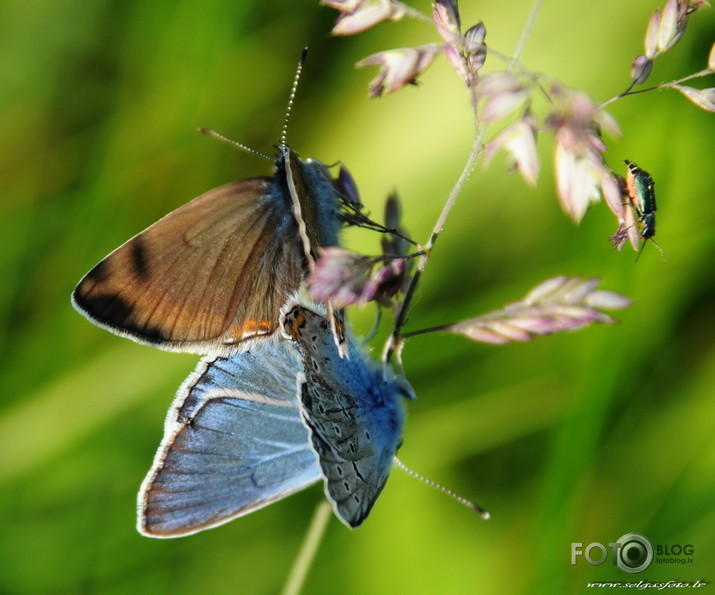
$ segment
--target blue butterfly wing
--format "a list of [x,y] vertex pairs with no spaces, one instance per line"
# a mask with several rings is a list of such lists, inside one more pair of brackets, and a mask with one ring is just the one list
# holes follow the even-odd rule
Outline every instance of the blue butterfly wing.
[[138,498],[138,529],[143,534],[156,537],[178,537],[216,526],[253,511],[321,480],[322,475],[305,426],[301,419],[300,405],[296,395],[296,375],[303,368],[293,348],[284,342],[266,341],[243,353],[229,357],[203,360],[181,388],[167,418],[164,437],[153,466],[143,483]]
[[304,373],[297,375],[304,422],[310,431],[310,438],[324,475],[326,496],[332,502],[335,513],[348,527],[355,528],[365,520],[387,481],[392,465],[392,460],[400,443],[403,424],[402,397],[411,396],[411,389],[389,376],[385,376],[382,370],[363,357],[362,350],[355,344],[349,345],[350,358],[340,357],[327,320],[321,315],[299,304],[289,302],[284,309],[282,326],[296,342],[303,358]]
[[333,504],[336,515],[347,525],[352,528],[359,526],[368,515],[384,486],[391,467],[391,460],[394,450],[384,450],[377,444],[370,444],[365,438],[365,426],[354,406],[354,401],[346,395],[326,394],[319,386],[306,380],[300,386],[304,420],[310,431],[311,442],[317,455],[324,478],[326,495]]

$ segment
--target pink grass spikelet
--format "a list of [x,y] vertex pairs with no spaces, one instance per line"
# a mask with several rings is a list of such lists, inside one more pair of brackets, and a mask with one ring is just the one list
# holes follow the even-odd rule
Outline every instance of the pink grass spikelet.
[[355,65],[359,68],[370,66],[378,66],[379,70],[369,87],[371,97],[376,97],[386,93],[391,93],[398,90],[408,84],[416,84],[417,76],[424,72],[432,63],[436,57],[442,50],[441,46],[437,44],[428,44],[414,48],[401,48],[380,52],[367,57]]
[[536,287],[521,301],[507,305],[501,310],[436,329],[465,335],[475,341],[494,344],[498,344],[516,341],[527,341],[537,336],[542,336],[560,332],[577,330],[596,322],[609,324],[615,321],[604,309],[622,309],[630,306],[631,302],[623,296],[612,291],[597,290],[598,279],[571,278],[562,276],[545,281]]
[[321,4],[339,10],[340,14],[331,34],[338,36],[354,35],[365,31],[386,20],[399,20],[405,16],[405,7],[401,3],[388,0],[321,0]]

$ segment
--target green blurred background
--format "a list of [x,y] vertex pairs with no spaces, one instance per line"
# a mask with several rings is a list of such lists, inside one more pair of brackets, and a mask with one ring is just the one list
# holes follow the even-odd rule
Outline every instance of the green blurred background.
[[[419,22],[387,23],[356,38],[336,39],[328,35],[335,13],[310,1],[7,1],[0,6],[0,142],[3,198],[0,204],[0,299],[2,352],[0,418],[0,593],[275,593],[286,578],[323,489],[313,488],[224,526],[192,537],[166,541],[143,538],[134,530],[136,493],[162,435],[163,419],[177,387],[195,365],[196,356],[160,352],[111,335],[89,324],[70,307],[69,293],[82,275],[112,249],[168,211],[208,189],[234,179],[270,173],[270,164],[195,133],[197,126],[211,127],[265,153],[277,142],[297,58],[303,45],[311,47],[289,131],[289,142],[303,156],[349,165],[373,214],[393,188],[403,197],[410,234],[424,241],[469,152],[471,123],[466,93],[441,58],[420,85],[379,100],[367,100],[368,72],[354,70],[353,63],[378,50],[433,41],[433,31]],[[473,173],[429,265],[411,317],[412,330],[479,314],[519,298],[537,282],[558,274],[600,276],[604,286],[634,298],[634,308],[617,314],[621,322],[518,345],[488,346],[449,336],[420,336],[408,343],[404,355],[408,375],[420,398],[410,405],[401,457],[408,465],[487,507],[494,517],[487,522],[396,469],[366,524],[352,533],[332,519],[306,584],[307,593],[563,593],[584,591],[587,581],[632,579],[613,566],[570,565],[570,542],[611,542],[627,532],[642,532],[657,544],[694,544],[694,562],[686,566],[655,564],[635,580],[715,580],[715,386],[714,311],[715,118],[671,91],[626,98],[611,107],[625,135],[609,141],[611,166],[631,158],[655,177],[659,203],[657,240],[666,252],[668,263],[649,245],[636,265],[631,250],[616,254],[607,241],[616,224],[603,203],[592,208],[578,229],[561,213],[555,198],[548,136],[542,142],[543,172],[536,191],[504,172],[503,159]],[[546,2],[524,53],[525,64],[604,100],[623,89],[655,1]],[[651,80],[665,81],[703,69],[714,36],[715,16],[708,10],[694,16],[684,40],[657,63]],[[464,25],[484,20],[492,48],[512,52],[530,8],[529,1],[462,3]],[[350,232],[350,245],[374,252],[378,237]],[[369,308],[354,316],[357,329],[368,329],[375,311]],[[490,57],[487,70],[501,65]]]

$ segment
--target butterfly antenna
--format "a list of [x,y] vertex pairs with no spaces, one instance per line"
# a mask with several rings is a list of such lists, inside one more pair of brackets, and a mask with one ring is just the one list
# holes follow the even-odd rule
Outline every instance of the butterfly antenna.
[[256,150],[224,136],[213,130],[205,128],[198,128],[199,132],[208,136],[210,136],[241,150],[258,156],[273,162],[275,160]]
[[489,519],[491,515],[488,511],[474,503],[460,496],[450,489],[440,484],[421,475],[408,467],[395,456],[393,456],[393,460],[394,464],[409,475],[434,488],[446,494],[465,506],[476,512],[484,519]]
[[304,47],[301,53],[298,63],[291,90],[287,107],[282,131],[280,139],[280,148],[281,152],[285,153],[287,149],[287,129],[301,75],[307,55],[308,47]]

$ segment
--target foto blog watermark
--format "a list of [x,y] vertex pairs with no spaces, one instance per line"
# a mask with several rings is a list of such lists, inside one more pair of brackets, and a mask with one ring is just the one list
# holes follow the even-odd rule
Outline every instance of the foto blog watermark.
[[691,544],[658,544],[654,546],[646,536],[638,533],[627,533],[614,542],[610,542],[606,545],[599,542],[588,543],[576,542],[571,543],[571,565],[576,565],[582,559],[592,565],[602,565],[610,559],[611,563],[627,574],[635,574],[643,572],[649,568],[654,561],[659,564],[688,565],[693,563],[696,548]]

